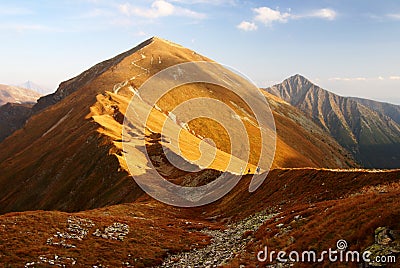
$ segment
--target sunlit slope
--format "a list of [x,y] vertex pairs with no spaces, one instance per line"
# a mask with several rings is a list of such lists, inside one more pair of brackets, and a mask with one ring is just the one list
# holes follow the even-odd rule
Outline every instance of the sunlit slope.
[[[42,98],[34,109],[37,113],[28,120],[25,126],[6,139],[0,146],[0,182],[3,186],[0,195],[0,212],[40,209],[56,209],[68,211],[74,211],[133,201],[143,194],[128,172],[122,142],[122,128],[127,107],[136,90],[149,78],[160,71],[179,63],[198,61],[213,62],[191,50],[158,38],[152,38],[135,48],[104,62],[98,64],[74,78],[62,83],[54,94]],[[260,146],[258,126],[249,108],[238,97],[217,86],[202,84],[189,84],[173,90],[159,101],[159,109],[153,109],[146,131],[137,133],[144,136],[152,163],[158,165],[158,169],[164,176],[177,182],[184,182],[188,174],[165,162],[161,144],[176,155],[183,156],[182,165],[198,165],[215,171],[215,175],[205,176],[203,171],[200,175],[211,181],[219,172],[227,169],[229,160],[234,164],[227,170],[233,173],[255,171]],[[278,137],[273,167],[344,167],[350,165],[344,155],[337,151],[334,144],[325,147],[319,136],[314,136],[315,132],[296,120],[298,114],[295,109],[284,104],[273,105]],[[238,114],[245,127],[250,145],[249,162],[231,155],[229,148],[231,144],[221,124],[205,119],[197,119],[188,123],[189,130],[183,128],[172,120],[168,112],[180,102],[195,97],[202,97],[222,101]],[[157,136],[165,121],[169,125],[167,133],[181,130],[178,140],[179,150]],[[137,172],[146,172],[149,164],[142,151],[131,155],[138,167]],[[209,105],[210,114],[220,112]],[[215,152],[216,158],[209,161]],[[214,147],[209,139],[214,141]],[[134,125],[133,129],[140,127]]]

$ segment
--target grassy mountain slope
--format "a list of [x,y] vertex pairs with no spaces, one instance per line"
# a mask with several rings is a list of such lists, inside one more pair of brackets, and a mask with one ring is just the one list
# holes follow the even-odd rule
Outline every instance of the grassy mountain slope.
[[[259,264],[256,259],[256,254],[266,246],[271,250],[305,250],[314,249],[320,251],[335,247],[337,239],[346,239],[351,250],[362,250],[373,243],[374,230],[380,226],[387,226],[395,230],[400,228],[398,220],[400,213],[399,187],[400,171],[380,172],[310,169],[278,169],[272,171],[263,185],[254,193],[248,193],[247,186],[250,178],[246,176],[229,194],[215,203],[197,208],[186,209],[167,206],[148,197],[144,196],[133,203],[113,206],[77,213],[67,213],[52,211],[44,211],[13,213],[0,216],[0,233],[3,242],[0,247],[0,261],[3,265],[22,266],[28,263],[34,265],[47,265],[50,260],[70,266],[73,260],[77,266],[86,266],[101,265],[129,267],[144,267],[158,265],[170,254],[186,252],[192,256],[198,255],[201,248],[214,243],[215,247],[199,264],[214,260],[223,250],[232,251],[233,255],[225,264],[231,267],[247,266],[254,267]],[[254,231],[244,231],[251,226],[244,227],[242,241],[247,241],[242,249],[234,252],[232,247],[212,241],[210,236],[198,231],[205,230],[227,230],[229,223],[237,229],[243,228],[233,224],[242,219],[255,217],[260,210],[271,214],[271,219],[265,219],[259,229]],[[179,265],[188,266],[184,258],[177,257],[173,260]],[[119,226],[114,223],[125,225],[129,228],[116,227],[105,230],[108,226]],[[359,267],[355,264],[344,263],[344,267]],[[103,237],[94,235],[99,232],[107,235]],[[331,267],[337,267],[338,263],[330,263]],[[232,237],[232,245],[238,242]],[[315,267],[321,267],[319,262]]]
[[31,116],[31,109],[34,104],[27,104],[7,103],[7,104],[0,106],[0,142],[3,140],[15,131],[23,126],[28,118]]
[[[131,88],[137,88],[152,75],[172,65],[185,62],[210,60],[188,49],[159,38],[151,38],[135,48],[104,62],[98,64],[80,75],[61,84],[59,88],[54,94],[41,98],[34,108],[36,112],[28,121],[25,126],[6,139],[0,146],[0,183],[4,186],[0,194],[0,212],[18,211],[40,209],[54,209],[66,211],[75,211],[101,207],[108,205],[134,201],[143,194],[127,171],[121,140],[122,124],[125,112],[130,99],[133,95]],[[276,116],[278,136],[274,167],[346,167],[354,165],[342,149],[319,128],[313,126],[309,127],[301,113],[285,104],[276,104]],[[183,155],[190,160],[199,156],[200,135],[214,139],[217,146],[217,158],[209,167],[217,172],[212,175],[197,174],[208,182],[217,176],[219,171],[225,170],[230,159],[229,142],[224,135],[214,135],[221,132],[219,126],[205,121],[198,120],[192,122],[190,127],[196,134],[183,130],[180,140]],[[239,114],[246,112],[246,108],[236,97],[217,87],[210,88],[200,84],[177,89],[166,95],[159,103],[164,113],[154,110],[149,125],[155,131],[159,130],[166,118],[165,113],[180,101],[199,96],[227,101]],[[186,174],[178,171],[163,160],[163,150],[150,150],[150,156],[165,176],[178,181],[183,181]],[[244,123],[250,134],[251,156],[248,167],[254,172],[256,158],[260,144],[256,128],[248,120]],[[153,137],[158,133],[146,133],[146,146],[151,149],[153,144],[161,142]],[[141,154],[132,157],[142,169],[138,172],[143,172],[148,164]],[[248,164],[240,159],[236,159],[237,164],[231,172],[239,172],[239,165]],[[215,114],[220,111],[211,109]]]

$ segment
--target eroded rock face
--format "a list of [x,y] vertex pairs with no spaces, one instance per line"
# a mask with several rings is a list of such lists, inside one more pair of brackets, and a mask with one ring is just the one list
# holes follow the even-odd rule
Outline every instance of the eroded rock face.
[[[368,258],[372,261],[365,263],[364,267],[386,267],[386,263],[387,264],[392,262],[390,256],[394,257],[393,260],[399,256],[400,250],[400,232],[392,230],[387,227],[378,227],[375,231],[375,243],[364,250],[364,252],[368,251],[372,254]],[[385,261],[378,262],[376,258],[382,258],[383,256]]]

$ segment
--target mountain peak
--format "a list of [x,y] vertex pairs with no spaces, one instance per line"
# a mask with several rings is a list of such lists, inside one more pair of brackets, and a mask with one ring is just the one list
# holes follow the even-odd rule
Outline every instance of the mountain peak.
[[280,84],[278,84],[266,89],[270,93],[281,98],[282,99],[290,103],[298,103],[307,93],[310,89],[316,87],[312,82],[300,74],[296,74],[286,79]]
[[48,93],[49,90],[46,88],[30,80],[26,81],[26,82],[19,85],[17,86],[22,87],[31,90],[35,91],[43,95],[44,94]]
[[157,36],[154,36],[147,40],[151,42],[149,43],[156,43],[161,42],[175,47],[184,48],[183,46],[168,40]]
[[295,83],[300,85],[311,84],[313,83],[310,80],[303,76],[299,74],[296,74],[292,76],[285,80],[285,81],[289,81],[293,84]]
[[399,146],[400,142],[399,135],[398,114],[398,109],[390,105],[386,106],[373,101],[363,101],[337,95],[321,88],[300,75],[296,74],[281,83],[266,89],[267,92],[279,97],[299,109],[310,117],[321,127],[329,132],[343,147],[351,152],[356,160],[364,166],[376,168],[398,168],[399,151]]
[[296,79],[307,80],[305,77],[299,74],[294,74],[296,75],[293,75],[287,79]]

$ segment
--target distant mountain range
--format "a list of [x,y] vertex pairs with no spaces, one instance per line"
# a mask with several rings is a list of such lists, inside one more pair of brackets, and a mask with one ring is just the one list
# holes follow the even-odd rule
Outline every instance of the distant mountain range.
[[36,91],[21,87],[8,85],[0,84],[0,106],[7,103],[35,103],[42,95]]
[[41,94],[42,95],[48,94],[49,93],[49,89],[48,89],[29,80],[17,86],[24,88],[35,91]]
[[373,168],[398,168],[400,165],[400,126],[399,122],[400,112],[400,106],[369,100],[356,98],[342,97],[321,88],[300,75],[295,75],[285,80],[280,84],[275,85],[265,90],[296,107],[313,119],[314,122],[327,131],[345,148],[350,151],[355,159],[363,166]]

